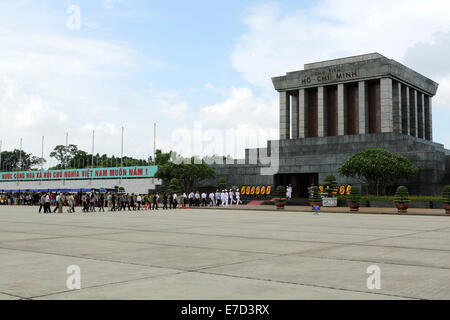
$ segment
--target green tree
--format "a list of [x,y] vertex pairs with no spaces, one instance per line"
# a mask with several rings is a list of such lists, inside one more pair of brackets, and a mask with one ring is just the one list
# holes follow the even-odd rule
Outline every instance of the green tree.
[[192,163],[188,164],[184,163],[177,164],[170,162],[166,164],[158,166],[158,171],[156,172],[155,177],[169,182],[173,178],[177,178],[182,186],[183,191],[189,192],[195,189],[199,182],[207,179],[211,179],[215,178],[215,173],[212,168],[205,164],[196,164]]
[[325,177],[323,184],[324,188],[324,192],[325,192],[327,197],[331,197],[333,196],[333,192],[336,186],[337,186],[337,182],[335,176],[330,174]]
[[389,185],[400,179],[406,179],[418,173],[418,168],[411,163],[408,159],[404,157],[380,148],[373,148],[355,154],[348,158],[338,170],[338,173],[344,176],[358,179],[360,181],[369,185],[369,189],[375,189],[378,196],[381,193],[385,194],[386,188]]
[[[75,154],[70,160],[68,168],[88,168],[95,167],[93,168],[104,167],[111,167],[130,166],[145,166],[150,165],[149,159],[137,159],[130,157],[124,156],[123,158],[112,156],[110,157],[106,154],[101,155],[97,153],[93,156],[82,150],[78,150]],[[58,166],[54,168],[60,168]],[[93,160],[93,165],[91,164]]]
[[171,157],[171,153],[173,152],[165,153],[163,153],[161,149],[157,149],[155,152],[155,165],[163,165],[168,163]]
[[279,198],[286,199],[286,188],[284,186],[280,185],[278,186],[277,186],[275,190],[275,194],[274,195]]
[[169,185],[167,189],[167,191],[171,194],[175,193],[180,194],[181,191],[180,186],[179,180],[176,178],[172,178],[170,181]]
[[50,154],[50,157],[56,158],[59,162],[59,164],[55,167],[60,168],[64,168],[68,167],[71,161],[76,154],[77,154],[78,150],[77,146],[73,144],[71,144],[67,146],[61,145],[57,145],[54,149]]
[[19,170],[26,171],[31,170],[34,168],[42,166],[46,161],[44,158],[37,157],[32,155],[31,153],[27,153],[18,149],[14,149],[13,151],[2,151],[1,156],[0,171],[21,171]]

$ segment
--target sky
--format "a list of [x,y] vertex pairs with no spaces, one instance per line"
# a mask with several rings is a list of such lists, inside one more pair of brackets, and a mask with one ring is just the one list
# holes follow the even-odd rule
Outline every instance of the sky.
[[19,149],[21,137],[23,150],[41,156],[41,138],[44,136],[44,157],[48,159],[47,167],[55,165],[48,155],[57,144],[66,144],[66,132],[69,142],[88,152],[92,151],[92,132],[95,131],[94,153],[121,156],[121,127],[124,127],[124,155],[145,159],[153,154],[153,124],[157,123],[156,148],[165,151],[174,150],[186,156],[197,155],[228,154],[237,158],[242,157],[245,147],[265,147],[267,139],[277,139],[279,130],[278,94],[273,87],[270,77],[284,75],[287,71],[302,70],[305,63],[375,52],[400,62],[439,83],[437,94],[433,99],[433,139],[450,150],[450,58],[450,2],[437,0],[421,1],[377,1],[333,0],[311,1],[156,1],[122,0],[38,1],[16,0],[0,2],[0,138],[3,150]]

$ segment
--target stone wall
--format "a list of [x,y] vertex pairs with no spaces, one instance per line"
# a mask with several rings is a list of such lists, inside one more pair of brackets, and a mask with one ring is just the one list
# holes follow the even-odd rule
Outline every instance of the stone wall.
[[[338,169],[347,158],[357,152],[376,147],[384,149],[406,157],[419,168],[419,174],[406,181],[399,181],[399,184],[407,185],[411,193],[425,195],[440,194],[446,178],[450,173],[450,161],[442,144],[436,143],[399,133],[392,132],[388,133],[364,134],[354,135],[319,137],[299,139],[281,140],[277,141],[279,145],[278,149],[272,151],[272,157],[276,156],[277,151],[279,156],[279,166],[277,174],[318,173],[319,181],[323,181],[326,175],[331,174],[335,175],[340,183],[359,184],[359,181],[340,176],[337,174]],[[261,168],[269,167],[258,162],[257,164],[236,164],[232,165],[220,164],[212,165],[218,177],[224,177],[230,185],[240,186],[245,185],[271,185],[275,183],[274,175],[261,175]],[[266,154],[273,142],[269,141],[268,148],[254,149],[247,150],[246,155],[257,153],[261,155]],[[214,181],[207,181],[204,185],[213,185]],[[249,163],[248,157],[245,162]]]

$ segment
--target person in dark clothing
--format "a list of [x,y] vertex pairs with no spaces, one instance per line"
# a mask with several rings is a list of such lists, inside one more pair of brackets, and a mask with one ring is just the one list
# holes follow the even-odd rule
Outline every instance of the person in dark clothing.
[[163,201],[162,199],[163,203],[163,210],[166,209],[168,209],[167,205],[168,199],[166,194],[164,192],[163,197]]
[[169,204],[169,209],[172,209],[173,205],[173,197],[171,193],[168,198]]
[[104,207],[104,203],[105,199],[103,194],[100,194],[99,203],[99,212],[101,211],[105,212]]
[[116,211],[116,196],[114,193],[111,198],[111,204],[112,206],[111,211]]
[[158,210],[158,195],[156,192],[153,198],[153,210]]
[[134,192],[129,198],[130,207],[128,208],[130,209],[131,206],[132,210],[135,210],[135,205],[134,196]]

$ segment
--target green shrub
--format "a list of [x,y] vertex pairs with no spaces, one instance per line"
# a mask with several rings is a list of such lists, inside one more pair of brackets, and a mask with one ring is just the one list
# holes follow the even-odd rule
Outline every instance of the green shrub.
[[354,185],[351,189],[350,193],[347,197],[347,201],[350,202],[360,202],[361,200],[361,193],[359,187],[355,186]]
[[275,197],[285,199],[286,197],[286,188],[284,186],[280,185],[281,186],[277,186],[275,192]]
[[227,188],[227,183],[225,178],[223,177],[219,177],[217,181],[216,187],[220,190],[228,189]]
[[322,202],[322,199],[320,195],[320,190],[318,186],[314,186],[312,189],[312,195],[309,199],[310,202]]
[[444,187],[442,195],[442,203],[445,205],[449,205],[450,203],[450,185],[448,185]]
[[[438,196],[437,196],[410,195],[410,199],[411,201],[420,202],[431,202],[429,201],[441,202],[442,200],[442,195]],[[365,196],[367,195],[362,195],[362,201],[392,201],[394,200],[394,196],[379,196],[373,195]]]
[[333,192],[336,186],[337,186],[337,182],[335,176],[330,174],[326,176],[323,183],[324,189],[323,193],[328,197],[333,197]]
[[394,202],[397,203],[409,203],[410,201],[408,189],[404,186],[399,186],[396,190],[394,197]]

